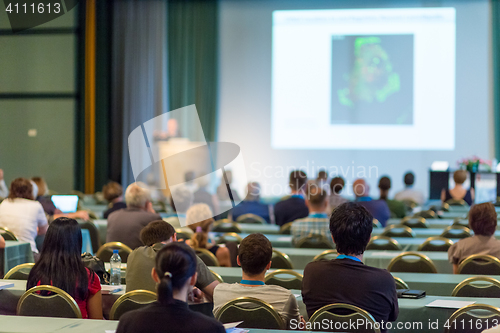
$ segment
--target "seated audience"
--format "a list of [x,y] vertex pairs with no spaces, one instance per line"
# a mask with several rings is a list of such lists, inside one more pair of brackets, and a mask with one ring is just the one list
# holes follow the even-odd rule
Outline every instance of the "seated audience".
[[38,256],[38,250],[36,246],[35,239],[37,235],[44,235],[48,227],[48,222],[41,204],[35,200],[32,183],[28,179],[22,178],[17,178],[11,184],[8,198],[4,200],[0,203],[0,227],[9,229],[20,241],[30,243],[30,244],[36,260]]
[[204,203],[208,205],[212,211],[216,214],[219,212],[219,205],[218,201],[217,196],[209,192],[207,188],[209,184],[206,177],[199,177],[198,180],[198,188],[193,194],[193,204],[200,203]]
[[192,193],[194,193],[198,188],[198,186],[196,182],[195,181],[196,176],[195,172],[191,171],[189,171],[184,174],[184,179],[185,181],[184,186]]
[[348,201],[347,199],[341,196],[341,191],[343,190],[345,183],[343,178],[339,177],[336,177],[331,179],[330,186],[330,193],[331,193],[328,198],[328,201],[329,207],[327,211],[330,212],[338,206]]
[[1,234],[0,236],[0,249],[6,248],[5,247],[6,245],[5,240],[2,236]]
[[210,229],[214,222],[213,215],[208,205],[204,204],[196,204],[188,209],[186,220],[187,225],[194,233],[191,239],[186,242],[194,249],[201,248],[206,249],[215,255],[221,267],[231,267],[231,262],[229,249],[222,245],[213,244],[209,238]]
[[373,200],[369,195],[369,186],[364,179],[356,179],[353,184],[353,191],[356,197],[356,202],[367,209],[373,216],[376,219],[385,227],[387,221],[391,215],[389,208],[387,204],[384,200]]
[[123,190],[122,186],[118,183],[113,181],[111,181],[104,185],[102,191],[105,200],[109,203],[108,208],[103,214],[103,219],[107,219],[110,214],[115,211],[122,209],[127,208],[126,202],[123,202]]
[[494,234],[497,226],[497,214],[494,205],[491,203],[482,203],[471,206],[468,217],[469,219],[469,225],[474,232],[474,236],[462,239],[452,245],[448,250],[448,256],[449,260],[453,265],[453,272],[457,273],[459,265],[463,260],[472,255],[477,254],[491,255],[500,259],[500,240],[496,239]]
[[389,177],[385,176],[380,178],[378,186],[380,190],[380,200],[384,200],[387,204],[391,213],[391,216],[397,218],[404,218],[406,215],[406,207],[403,202],[395,200],[391,200],[388,198],[389,194],[389,191],[391,187],[391,181]]
[[422,192],[418,190],[413,188],[415,180],[415,175],[411,172],[409,172],[404,175],[404,179],[405,189],[397,193],[394,198],[396,200],[403,201],[407,200],[412,201],[416,203],[421,207],[424,203],[424,196]]
[[88,212],[82,210],[72,213],[64,213],[55,206],[48,194],[49,192],[48,187],[45,181],[42,177],[32,177],[31,181],[35,183],[37,187],[37,191],[36,199],[42,206],[45,212],[48,216],[50,221],[57,218],[61,217],[65,217],[77,219],[89,220],[89,216]]
[[155,332],[162,333],[191,333],[195,332],[220,333],[226,332],[223,325],[214,319],[189,309],[187,302],[190,293],[197,280],[197,262],[195,252],[185,244],[174,242],[164,246],[157,254],[155,267],[151,271],[151,276],[157,284],[157,301],[143,308],[127,312],[120,317],[117,333]]
[[[363,207],[356,203],[345,203],[333,210],[330,220],[330,231],[339,255],[335,260],[310,262],[305,268],[302,286],[302,296],[309,316],[325,305],[336,303],[344,303],[354,305],[370,313],[378,323],[396,321],[398,314],[398,301],[394,279],[390,273],[385,270],[369,266],[363,265],[363,253],[371,237],[373,216]],[[217,287],[214,295],[217,297]]]
[[161,220],[161,216],[156,213],[153,208],[149,191],[139,183],[133,183],[126,188],[125,199],[127,208],[116,211],[110,214],[108,218],[106,242],[121,242],[133,249],[143,245],[140,239],[140,233],[143,227],[155,220]]
[[443,189],[441,193],[441,201],[445,202],[452,199],[459,200],[464,200],[469,206],[473,205],[475,194],[473,187],[468,190],[464,188],[463,184],[467,179],[468,173],[464,170],[458,170],[454,172],[453,177],[455,183],[455,187],[451,190],[447,189]]
[[297,302],[295,296],[288,290],[280,286],[272,285],[265,285],[264,281],[266,272],[270,269],[272,253],[272,245],[268,239],[262,234],[252,234],[243,239],[239,248],[237,260],[242,269],[242,280],[238,283],[229,284],[227,283],[222,283],[217,286],[214,291],[214,313],[223,306],[227,302],[240,297],[251,297],[259,299],[270,304],[282,317],[289,327],[290,320],[300,321],[301,319]]
[[7,198],[9,194],[8,188],[4,179],[4,173],[2,169],[0,169],[0,199],[5,198]]
[[[225,176],[227,180],[227,184],[224,178],[224,175],[223,177],[220,184],[217,189],[217,196],[220,202],[221,201],[229,201],[230,199],[228,191],[228,185],[231,186],[232,180],[232,174],[231,170],[226,170],[225,172]],[[235,202],[241,202],[240,198],[238,194],[232,186],[231,189],[231,193]]]
[[39,259],[31,270],[27,281],[26,290],[39,285],[51,285],[63,290],[75,299],[80,309],[83,318],[98,319],[103,318],[100,280],[96,273],[85,267],[81,259],[82,239],[82,234],[77,220],[61,217],[53,221],[49,226],[41,252]]
[[235,222],[239,216],[250,213],[261,217],[266,220],[267,223],[270,223],[272,207],[261,202],[260,201],[260,194],[261,188],[259,182],[249,182],[247,186],[247,194],[246,198],[235,207],[231,210],[232,218]]
[[193,193],[187,188],[183,186],[174,189],[171,194],[170,200],[170,204],[174,212],[167,215],[167,220],[174,228],[178,228],[186,226],[186,213],[188,209],[192,206],[193,202]]
[[[174,227],[162,220],[150,222],[144,229],[142,229],[140,236],[141,240],[145,246],[138,247],[130,254],[127,261],[126,280],[126,292],[141,289],[156,292],[156,284],[151,275],[151,270],[155,265],[155,259],[157,252],[163,248],[166,244],[177,241]],[[200,258],[196,257],[197,265],[197,276],[196,287],[203,291],[208,298],[212,300],[214,287],[219,283],[207,267]]]
[[329,220],[326,211],[328,207],[327,194],[323,189],[317,186],[309,186],[306,202],[306,206],[308,207],[309,213],[308,217],[296,220],[292,224],[291,231],[292,241],[295,245],[299,239],[309,236],[319,235],[331,240],[329,229]]
[[326,192],[328,196],[330,193],[330,187],[328,183],[328,173],[323,169],[319,171],[316,180],[316,184]]
[[276,224],[280,226],[298,219],[308,217],[309,211],[305,203],[305,186],[307,182],[307,176],[305,172],[298,170],[290,172],[289,181],[289,186],[291,190],[291,196],[288,198],[275,204],[275,216]]

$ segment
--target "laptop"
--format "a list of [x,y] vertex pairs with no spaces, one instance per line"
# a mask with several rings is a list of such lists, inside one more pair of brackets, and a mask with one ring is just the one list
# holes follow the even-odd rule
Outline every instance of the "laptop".
[[55,206],[64,213],[73,213],[77,211],[79,197],[76,195],[53,195],[52,194],[51,199]]

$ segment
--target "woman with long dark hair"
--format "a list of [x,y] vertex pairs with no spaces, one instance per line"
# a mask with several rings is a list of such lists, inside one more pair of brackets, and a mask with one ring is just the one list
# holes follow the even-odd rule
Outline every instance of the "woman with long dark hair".
[[141,309],[128,312],[121,316],[116,333],[124,333],[147,332],[151,333],[160,332],[190,333],[194,332],[221,333],[225,332],[224,326],[214,319],[189,309],[187,304],[188,294],[192,291],[197,279],[196,269],[197,265],[196,256],[193,250],[185,244],[174,242],[166,245],[157,253],[155,266],[151,273],[154,280],[157,284],[157,301],[148,306]]
[[61,217],[54,220],[50,225],[46,234],[41,253],[39,259],[30,272],[27,283],[27,290],[38,285],[51,285],[59,288],[65,291],[73,297],[77,303],[81,311],[83,318],[98,319],[102,319],[102,306],[101,287],[99,278],[96,273],[85,267],[81,259],[82,237],[80,226],[76,220],[64,217]]

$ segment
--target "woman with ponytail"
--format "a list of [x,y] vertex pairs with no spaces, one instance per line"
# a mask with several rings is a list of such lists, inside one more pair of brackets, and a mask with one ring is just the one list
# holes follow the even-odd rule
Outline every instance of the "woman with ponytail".
[[155,266],[151,273],[153,279],[157,284],[157,301],[148,306],[141,309],[128,312],[121,316],[116,333],[125,333],[146,332],[150,333],[161,332],[190,333],[194,332],[221,333],[226,332],[221,323],[214,319],[197,312],[190,310],[187,303],[188,295],[192,290],[197,278],[196,270],[197,266],[196,256],[193,250],[185,244],[174,242],[166,245],[157,253]]
[[229,249],[223,246],[216,245],[212,244],[208,236],[209,232],[214,221],[211,209],[207,204],[200,203],[192,206],[188,209],[186,216],[186,224],[194,233],[191,239],[186,243],[195,249],[200,248],[207,249],[215,255],[221,267],[231,267],[231,262]]

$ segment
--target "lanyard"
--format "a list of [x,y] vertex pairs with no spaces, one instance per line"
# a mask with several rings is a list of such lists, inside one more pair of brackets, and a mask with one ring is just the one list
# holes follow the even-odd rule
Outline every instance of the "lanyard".
[[314,214],[310,214],[309,217],[310,218],[328,218],[328,215],[325,213],[312,213]]
[[294,198],[299,198],[304,199],[304,196],[301,194],[293,194],[289,197]]
[[362,261],[358,258],[351,256],[345,255],[341,254],[343,255],[338,255],[336,259],[349,259],[359,262],[360,262]]
[[264,285],[266,284],[262,281],[250,280],[242,280],[241,279],[240,284],[251,285]]

